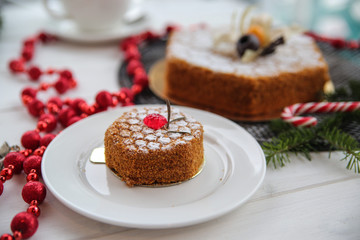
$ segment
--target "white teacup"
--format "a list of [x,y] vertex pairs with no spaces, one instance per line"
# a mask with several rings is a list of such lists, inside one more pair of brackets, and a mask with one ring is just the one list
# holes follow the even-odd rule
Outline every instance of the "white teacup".
[[50,15],[58,19],[69,19],[75,23],[81,30],[90,31],[99,31],[111,29],[117,26],[122,23],[125,14],[128,9],[131,0],[58,0],[63,6],[64,12],[57,11],[53,9],[49,6],[49,0],[43,0],[45,8]]

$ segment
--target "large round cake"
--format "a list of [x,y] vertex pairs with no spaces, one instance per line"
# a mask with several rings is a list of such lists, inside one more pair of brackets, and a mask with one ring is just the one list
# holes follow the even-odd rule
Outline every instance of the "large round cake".
[[235,54],[229,54],[229,49],[235,49],[236,43],[225,42],[220,46],[215,47],[215,30],[207,28],[192,30],[182,30],[173,33],[167,44],[164,95],[176,103],[211,111],[233,119],[257,119],[262,120],[279,117],[283,108],[289,105],[300,102],[319,101],[325,84],[329,81],[328,66],[318,48],[311,38],[302,34],[296,34],[287,38],[284,44],[278,46],[275,52],[266,56],[260,56],[251,61],[245,62]]
[[104,144],[105,146],[105,157],[106,165],[118,175],[128,186],[139,185],[166,184],[181,182],[189,179],[195,176],[201,169],[204,162],[203,135],[203,129],[202,124],[190,116],[181,112],[177,108],[172,108],[169,125],[165,125],[159,129],[153,129],[144,124],[144,118],[152,114],[159,114],[167,118],[167,111],[166,107],[159,107],[157,108],[135,108],[132,110],[124,113],[110,125],[105,134]]

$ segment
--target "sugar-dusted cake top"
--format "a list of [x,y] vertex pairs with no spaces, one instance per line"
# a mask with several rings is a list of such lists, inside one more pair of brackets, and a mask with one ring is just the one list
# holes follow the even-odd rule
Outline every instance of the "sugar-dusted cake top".
[[109,133],[113,135],[114,143],[124,145],[127,150],[133,151],[137,151],[146,153],[152,150],[167,150],[172,148],[177,145],[186,144],[194,139],[202,137],[203,128],[200,122],[196,121],[195,119],[188,115],[179,111],[178,109],[172,107],[169,128],[165,127],[155,130],[145,125],[143,121],[146,116],[153,113],[160,114],[167,118],[167,111],[166,107],[159,107],[157,108],[144,108],[140,109],[136,108],[128,112],[123,113],[108,129]]
[[[276,75],[280,72],[297,72],[305,68],[324,66],[321,53],[317,51],[313,41],[311,38],[301,34],[294,35],[290,38],[286,40],[285,44],[278,46],[275,53],[255,60],[250,62],[242,62],[240,58],[236,58],[220,53],[214,49],[214,40],[215,30],[207,28],[194,30],[184,30],[173,33],[170,43],[167,49],[167,59],[175,58],[180,59],[197,66],[211,69],[213,71],[251,77],[270,76]],[[227,49],[234,47],[225,45],[222,48]]]

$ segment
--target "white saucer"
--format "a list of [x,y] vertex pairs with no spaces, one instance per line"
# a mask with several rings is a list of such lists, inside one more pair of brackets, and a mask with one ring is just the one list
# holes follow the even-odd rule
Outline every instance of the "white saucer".
[[[51,143],[46,150],[42,160],[42,175],[48,189],[64,204],[75,211],[93,219],[107,223],[121,226],[152,229],[182,227],[207,221],[228,213],[246,202],[255,192],[263,181],[266,169],[265,157],[261,148],[254,138],[240,126],[227,119],[211,113],[186,107],[177,107],[182,111],[192,116],[204,124],[204,150],[206,162],[201,173],[193,179],[177,185],[159,188],[139,187],[129,188],[103,164],[94,164],[89,161],[92,149],[103,146],[104,133],[110,124],[125,111],[129,111],[132,107],[124,107],[119,109],[96,114],[78,122],[61,132]],[[140,105],[135,108],[145,107]]]
[[111,29],[102,31],[86,31],[82,30],[75,25],[75,23],[70,20],[57,20],[51,19],[45,28],[46,32],[53,34],[64,40],[83,43],[95,43],[110,42],[122,39],[128,36],[136,34],[141,32],[147,29],[149,24],[145,17],[142,16],[140,20],[134,22],[129,24],[123,23],[116,28]]

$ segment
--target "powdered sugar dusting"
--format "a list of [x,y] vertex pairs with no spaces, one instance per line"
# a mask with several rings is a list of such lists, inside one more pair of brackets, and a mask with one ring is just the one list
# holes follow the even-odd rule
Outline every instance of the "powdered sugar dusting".
[[[255,77],[264,76],[275,76],[282,72],[296,72],[305,68],[312,68],[322,66],[325,64],[322,60],[321,53],[314,50],[314,44],[311,38],[301,34],[295,35],[286,40],[286,43],[277,47],[275,54],[271,54],[265,57],[259,57],[254,61],[246,63],[241,62],[240,58],[236,58],[230,57],[226,54],[222,54],[214,51],[214,45],[213,40],[216,32],[208,28],[204,28],[196,31],[186,30],[176,32],[172,35],[171,44],[168,45],[167,58],[177,58],[198,66],[211,69],[216,72]],[[228,46],[233,48],[233,46]]]
[[167,111],[166,107],[152,108],[144,108],[136,108],[129,112],[124,113],[121,117],[117,119],[114,123],[121,138],[116,138],[116,141],[125,145],[128,150],[135,151],[139,151],[145,153],[155,150],[169,150],[179,145],[187,144],[196,138],[200,138],[202,135],[202,125],[189,115],[186,115],[177,109],[172,107],[169,130],[164,126],[163,128],[156,130],[150,128],[143,123],[143,120],[145,116],[151,113],[156,113],[167,117]]

